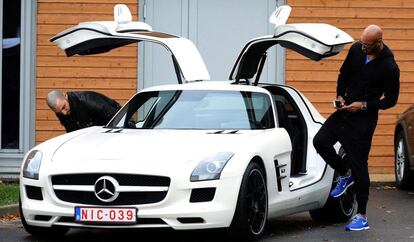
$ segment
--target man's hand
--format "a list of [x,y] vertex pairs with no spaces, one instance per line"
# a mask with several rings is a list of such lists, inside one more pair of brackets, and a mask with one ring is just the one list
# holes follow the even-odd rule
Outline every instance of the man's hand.
[[362,110],[362,102],[354,102],[349,105],[344,106],[342,109],[349,110],[347,111],[353,112],[357,112]]
[[345,105],[345,101],[342,96],[338,96],[335,101],[339,101],[341,103],[340,107],[336,107],[337,110],[341,110],[344,109]]
[[336,100],[342,102],[340,103],[345,104],[345,101],[343,97],[342,96],[338,96],[336,99]]

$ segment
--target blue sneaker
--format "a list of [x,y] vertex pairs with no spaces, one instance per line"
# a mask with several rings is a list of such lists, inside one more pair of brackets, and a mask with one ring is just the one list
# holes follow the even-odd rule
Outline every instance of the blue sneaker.
[[342,195],[350,186],[354,184],[354,181],[352,176],[342,176],[344,177],[339,177],[339,179],[336,186],[334,190],[331,191],[330,196],[333,197],[338,197]]
[[345,228],[346,231],[357,231],[366,230],[370,228],[368,223],[368,219],[363,217],[359,214],[356,214],[353,218],[352,220]]

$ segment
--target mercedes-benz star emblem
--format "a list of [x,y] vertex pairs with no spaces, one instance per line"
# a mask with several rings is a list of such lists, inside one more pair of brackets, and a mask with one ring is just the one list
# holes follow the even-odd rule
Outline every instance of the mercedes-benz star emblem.
[[95,182],[94,187],[94,191],[95,195],[100,201],[109,203],[110,202],[114,201],[119,195],[119,184],[113,177],[109,176],[102,176]]

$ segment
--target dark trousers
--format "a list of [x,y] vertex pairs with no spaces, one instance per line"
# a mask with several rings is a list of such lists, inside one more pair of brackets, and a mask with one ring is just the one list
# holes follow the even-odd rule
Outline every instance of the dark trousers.
[[[341,175],[345,175],[350,168],[354,181],[354,185],[358,207],[358,212],[362,214],[366,214],[366,209],[368,200],[370,183],[368,169],[368,157],[371,145],[372,138],[377,122],[376,117],[369,116],[365,113],[351,113],[347,111],[337,111],[328,118],[316,135],[313,140],[314,147],[324,160],[328,164]],[[342,158],[337,154],[333,146],[338,142],[341,144],[345,151],[346,155]]]

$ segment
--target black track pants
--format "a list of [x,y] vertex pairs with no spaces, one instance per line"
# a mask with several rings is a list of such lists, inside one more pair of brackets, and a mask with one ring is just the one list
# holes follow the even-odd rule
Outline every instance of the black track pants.
[[[354,179],[354,186],[356,194],[356,198],[358,203],[358,212],[362,214],[366,214],[366,210],[369,193],[369,189],[370,183],[368,169],[368,157],[371,145],[372,138],[376,125],[376,119],[371,119],[367,116],[350,113],[347,111],[337,111],[329,117],[314,138],[313,143],[315,148],[324,160],[328,164],[341,175],[345,175],[350,168]],[[345,151],[346,155],[342,158],[338,155],[333,146],[339,141]]]

